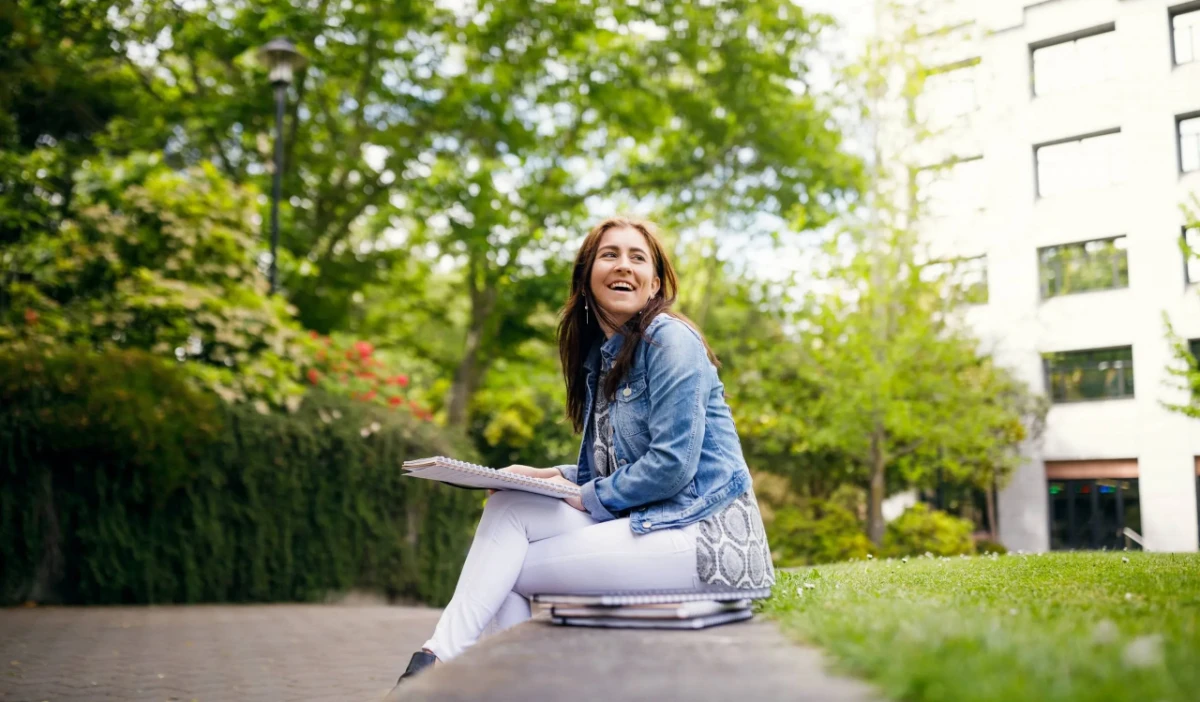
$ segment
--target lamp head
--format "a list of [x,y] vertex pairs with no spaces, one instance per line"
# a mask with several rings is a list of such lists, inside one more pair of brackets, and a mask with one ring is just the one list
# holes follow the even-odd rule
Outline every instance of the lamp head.
[[259,49],[258,54],[261,61],[268,66],[271,84],[289,86],[293,79],[295,70],[303,66],[306,61],[293,43],[281,37],[271,41]]

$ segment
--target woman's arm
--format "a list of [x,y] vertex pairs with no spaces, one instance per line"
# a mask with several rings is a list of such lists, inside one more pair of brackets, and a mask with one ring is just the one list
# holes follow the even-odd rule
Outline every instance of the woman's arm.
[[573,483],[577,483],[578,467],[576,464],[566,464],[553,467],[562,475],[562,476]]
[[[536,468],[519,464],[515,464],[498,470],[502,472],[508,472],[576,487],[575,481],[564,476],[560,470],[563,466],[544,468]],[[576,496],[562,497],[566,503],[578,510],[585,511],[580,498]],[[497,490],[489,490],[489,495],[494,494]],[[576,468],[573,465],[567,467]]]
[[609,476],[592,480],[582,486],[582,504],[592,517],[601,521],[615,519],[615,514],[672,497],[684,488],[694,477],[697,470],[705,425],[705,408],[710,388],[709,360],[703,344],[697,335],[682,322],[670,322],[659,327],[653,339],[645,348],[649,405],[649,424],[650,442],[648,450],[639,460],[618,469]]

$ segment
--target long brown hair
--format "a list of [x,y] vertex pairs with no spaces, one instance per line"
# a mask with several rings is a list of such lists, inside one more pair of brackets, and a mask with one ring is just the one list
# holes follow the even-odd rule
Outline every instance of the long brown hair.
[[[583,431],[586,373],[583,363],[594,344],[604,339],[600,318],[611,328],[618,328],[609,315],[595,304],[590,291],[590,281],[593,267],[603,235],[613,228],[631,228],[642,234],[650,250],[657,276],[661,283],[658,293],[651,297],[641,311],[618,329],[624,339],[602,391],[611,399],[615,397],[616,389],[631,367],[636,349],[653,319],[661,313],[667,313],[685,322],[699,333],[697,326],[681,314],[670,310],[676,299],[678,284],[676,273],[657,235],[657,228],[651,222],[618,216],[606,219],[594,227],[583,241],[574,263],[569,297],[561,311],[558,332],[559,353],[567,389],[567,413],[576,432]],[[719,366],[719,362],[701,333],[701,340],[712,363]]]

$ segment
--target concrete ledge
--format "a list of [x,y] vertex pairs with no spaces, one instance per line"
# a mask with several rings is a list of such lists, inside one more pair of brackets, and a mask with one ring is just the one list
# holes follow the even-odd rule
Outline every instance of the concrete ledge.
[[554,626],[544,612],[528,622],[484,640],[453,661],[440,665],[407,683],[401,700],[520,700],[524,702],[569,699],[573,702],[627,700],[666,702],[671,700],[714,701],[788,700],[834,702],[880,700],[878,693],[861,681],[831,676],[825,669],[819,651],[795,645],[785,638],[774,623],[757,615],[753,620],[699,631],[623,630]]

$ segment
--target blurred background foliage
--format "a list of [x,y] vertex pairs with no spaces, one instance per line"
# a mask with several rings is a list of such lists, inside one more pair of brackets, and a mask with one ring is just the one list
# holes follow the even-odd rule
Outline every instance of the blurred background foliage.
[[[620,208],[662,223],[683,282],[679,308],[702,326],[716,354],[781,564],[819,562],[908,549],[923,552],[946,540],[941,523],[885,540],[878,504],[887,494],[948,484],[991,492],[1015,466],[1020,443],[1036,434],[1037,399],[988,360],[956,323],[957,297],[949,274],[929,276],[908,230],[856,215],[886,184],[846,143],[882,65],[834,79],[822,46],[831,22],[787,0],[734,0],[714,3],[502,0],[454,3],[395,1],[15,0],[0,8],[0,437],[5,482],[0,491],[5,600],[96,602],[310,599],[357,585],[440,603],[448,597],[480,504],[478,494],[399,481],[399,461],[440,452],[495,465],[573,462],[579,444],[564,418],[564,394],[553,333],[575,248],[592,222]],[[281,34],[294,40],[308,58],[288,93],[281,211],[280,296],[267,295],[264,219],[273,167],[271,89],[256,47]],[[767,277],[745,252],[789,253],[799,247],[817,262],[810,268]]]

